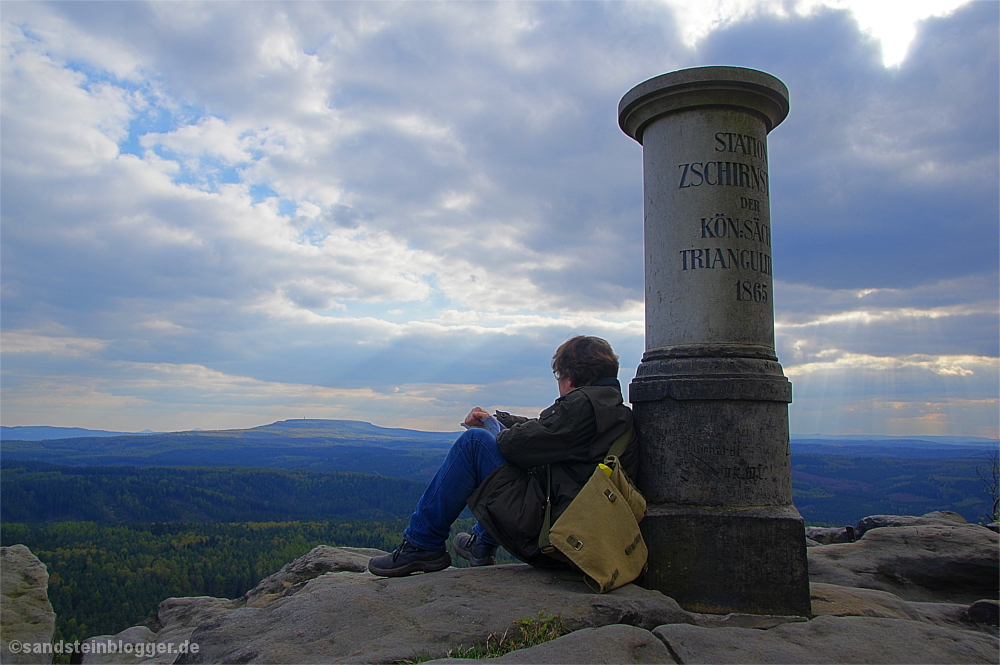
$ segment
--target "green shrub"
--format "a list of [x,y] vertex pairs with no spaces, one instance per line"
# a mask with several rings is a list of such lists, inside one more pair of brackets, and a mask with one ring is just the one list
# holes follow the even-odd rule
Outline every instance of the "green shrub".
[[[513,622],[516,630],[508,629],[501,634],[491,633],[484,642],[467,648],[459,647],[448,651],[445,657],[452,658],[481,659],[498,657],[515,650],[532,647],[552,640],[567,633],[561,615],[547,615],[541,610],[536,618],[527,617]],[[436,658],[423,652],[410,659],[399,661],[400,665],[412,665]]]

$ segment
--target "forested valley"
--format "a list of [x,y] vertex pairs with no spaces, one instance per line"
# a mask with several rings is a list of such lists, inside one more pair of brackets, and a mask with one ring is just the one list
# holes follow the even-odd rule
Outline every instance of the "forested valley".
[[[0,545],[25,544],[50,570],[49,597],[57,616],[55,640],[75,641],[102,634],[112,634],[153,618],[157,605],[166,598],[205,595],[236,599],[284,565],[318,545],[394,549],[423,488],[422,483],[370,474],[231,467],[70,467],[37,462],[5,461],[0,472]],[[455,528],[471,529],[471,519],[462,519]]]
[[227,467],[162,467],[96,466],[72,467],[39,462],[5,461],[0,472],[0,522],[15,522],[92,521],[102,523],[141,522],[253,522],[331,519],[382,519],[409,515],[422,491],[424,484],[399,478],[350,472],[323,472],[261,468]]
[[876,514],[919,515],[934,511],[954,511],[972,523],[991,521],[992,500],[987,486],[977,472],[988,473],[989,463],[986,457],[955,459],[948,458],[922,459],[887,457],[851,457],[839,455],[798,455],[792,454],[792,478],[793,500],[808,525],[844,526],[854,524],[863,517]]
[[218,523],[128,523],[115,525],[86,522],[65,522],[33,525],[4,523],[0,537],[1,545],[25,544],[49,569],[49,597],[57,618],[54,640],[74,641],[101,634],[113,634],[152,618],[159,603],[167,598],[206,595],[224,598],[238,598],[266,577],[319,544],[390,549],[397,544],[406,519],[385,520]]
[[[25,544],[46,564],[50,573],[49,595],[57,615],[56,639],[75,640],[119,631],[152,618],[159,603],[166,598],[199,595],[238,598],[264,578],[319,544],[387,549],[395,547],[425,483],[413,481],[416,465],[408,463],[396,478],[383,462],[398,455],[439,459],[440,451],[430,452],[390,450],[355,461],[379,469],[375,473],[221,466],[72,466],[4,458],[0,474],[0,545]],[[843,526],[873,514],[921,514],[934,510],[953,510],[973,523],[988,519],[990,501],[977,472],[988,457],[927,457],[935,453],[879,449],[880,456],[804,454],[792,452],[793,500],[808,524]],[[465,518],[455,528],[469,530],[472,520]],[[465,562],[453,555],[457,566]]]

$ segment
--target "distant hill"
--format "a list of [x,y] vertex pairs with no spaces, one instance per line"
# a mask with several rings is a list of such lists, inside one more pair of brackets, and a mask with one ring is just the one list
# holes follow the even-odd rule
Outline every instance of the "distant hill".
[[979,437],[924,436],[916,437],[897,437],[870,435],[794,435],[790,436],[792,453],[857,457],[894,457],[916,459],[929,459],[946,458],[950,459],[971,458],[980,458],[998,443],[995,439]]
[[127,434],[54,439],[35,441],[5,439],[2,444],[3,465],[15,460],[29,460],[68,465],[137,466],[244,466],[325,471],[352,471],[425,481],[431,477],[456,437],[456,433],[440,433],[380,427],[361,421],[300,419],[281,421],[260,427],[238,430],[195,431],[154,434]]
[[100,438],[125,436],[174,435],[203,435],[215,437],[264,439],[282,437],[316,437],[332,439],[355,439],[359,437],[369,440],[398,443],[437,440],[444,436],[454,438],[455,434],[382,427],[363,421],[315,419],[290,419],[248,429],[208,430],[198,429],[168,433],[145,430],[140,432],[122,432],[69,427],[37,426],[0,426],[0,441],[36,441],[78,438]]
[[[169,465],[237,465],[334,470],[338,468],[322,460],[323,450],[332,446],[375,448],[425,453],[441,457],[458,434],[380,427],[364,421],[312,419],[293,419],[247,429],[217,430],[197,430],[167,433],[131,433],[56,427],[0,427],[4,456],[13,459],[31,459],[56,463],[99,465],[122,464],[146,466]],[[959,458],[976,457],[995,442],[991,439],[970,437],[914,437],[799,435],[791,437],[792,451],[810,454],[857,456],[885,456],[919,458]],[[347,464],[346,469],[358,470],[355,465],[338,454],[332,459]]]
[[[10,433],[31,430],[77,431],[72,428],[4,428],[2,447],[2,464],[26,460],[78,466],[230,466],[360,472],[426,482],[441,463],[457,434],[381,427],[366,422],[346,420],[294,419],[246,429],[75,437],[39,440],[9,440]],[[994,443],[991,439],[968,437],[895,437],[861,436],[857,437],[811,435],[791,437],[793,462],[807,456],[924,460],[947,459],[981,461]]]
[[[358,420],[285,420],[249,429],[53,439],[40,441],[2,441],[4,520],[25,521],[32,512],[15,515],[7,511],[7,483],[42,497],[49,492],[64,498],[62,507],[38,509],[53,519],[86,519],[101,521],[101,514],[128,521],[189,519],[214,521],[220,519],[280,519],[265,512],[245,517],[241,511],[273,499],[244,491],[250,477],[270,483],[289,482],[290,476],[267,476],[268,469],[363,473],[427,483],[442,461],[457,434],[380,427]],[[848,524],[870,514],[921,514],[934,510],[954,510],[974,522],[984,516],[988,505],[976,468],[985,463],[992,442],[988,439],[941,440],[935,437],[791,439],[794,501],[808,522]],[[156,518],[137,508],[125,508],[113,490],[116,479],[127,478],[141,488],[149,477],[169,487],[188,486],[190,503],[162,504],[158,509],[175,512]],[[83,467],[141,467],[148,471],[109,469],[36,469],[21,478],[6,472],[28,461]],[[91,516],[73,517],[72,507],[89,505],[88,492],[102,497]],[[206,469],[152,470],[147,467],[259,467],[253,476],[248,470]],[[328,489],[312,494],[292,493],[307,504],[327,495]],[[80,499],[66,499],[71,488]],[[290,510],[312,510],[290,504]],[[99,513],[104,503],[111,513]],[[142,488],[136,496],[147,496]]]
[[916,442],[923,445],[934,445],[989,446],[996,443],[997,439],[988,437],[953,436],[920,435],[914,436],[860,435],[790,434],[791,442],[802,441],[847,442],[863,442],[873,445],[908,446]]
[[954,444],[940,444],[918,440],[911,440],[887,443],[882,441],[848,440],[837,442],[822,440],[791,440],[792,455],[804,454],[855,457],[887,457],[917,459],[981,459],[989,448],[985,446],[978,446]]
[[155,432],[145,431],[136,433],[99,430],[93,430],[82,428],[70,427],[36,426],[0,426],[0,441],[12,440],[33,441],[89,437],[104,437],[128,435],[147,435]]

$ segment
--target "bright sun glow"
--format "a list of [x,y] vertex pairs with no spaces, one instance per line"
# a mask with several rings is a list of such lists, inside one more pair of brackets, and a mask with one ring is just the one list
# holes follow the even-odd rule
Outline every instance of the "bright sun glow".
[[714,30],[756,14],[772,14],[786,16],[793,12],[801,16],[810,15],[823,8],[846,9],[852,12],[861,29],[881,42],[883,54],[883,64],[887,67],[898,66],[905,59],[909,46],[916,34],[917,22],[931,17],[947,15],[963,4],[967,4],[968,0],[794,0],[788,3],[771,0],[713,0],[695,3],[684,0],[666,0],[676,13],[685,43],[692,47]]

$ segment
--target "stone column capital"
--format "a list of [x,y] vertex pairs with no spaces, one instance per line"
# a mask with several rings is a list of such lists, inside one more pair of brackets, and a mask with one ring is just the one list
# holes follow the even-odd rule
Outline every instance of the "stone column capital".
[[768,133],[784,120],[789,111],[789,94],[786,86],[776,77],[760,71],[741,67],[707,66],[676,71],[657,76],[637,85],[624,95],[619,105],[619,125],[626,134],[641,144],[645,128],[653,121],[663,116],[695,108],[737,108],[757,114],[764,122]]

